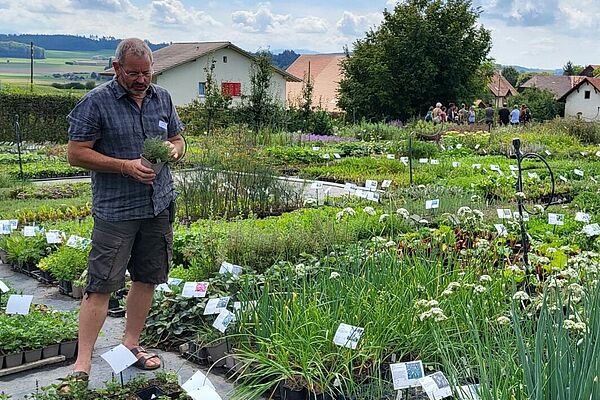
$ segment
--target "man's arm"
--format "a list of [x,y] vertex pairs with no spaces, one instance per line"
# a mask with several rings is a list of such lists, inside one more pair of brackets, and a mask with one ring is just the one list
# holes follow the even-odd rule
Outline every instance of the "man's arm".
[[183,157],[185,148],[185,141],[181,134],[177,134],[177,135],[167,139],[171,146],[171,156],[173,161],[177,161]]
[[70,165],[80,167],[98,172],[109,173],[119,173],[128,175],[142,183],[151,184],[156,176],[153,170],[142,165],[140,159],[130,160],[118,159],[101,154],[93,149],[95,141],[76,141],[70,140],[68,143],[68,160]]

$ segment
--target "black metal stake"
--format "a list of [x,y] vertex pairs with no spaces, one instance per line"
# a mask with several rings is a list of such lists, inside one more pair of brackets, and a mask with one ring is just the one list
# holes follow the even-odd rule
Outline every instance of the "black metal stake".
[[15,137],[17,144],[18,155],[19,163],[19,167],[20,171],[19,176],[22,181],[24,180],[24,179],[21,150],[21,135],[19,119],[19,115],[15,113]]
[[413,151],[412,146],[412,134],[413,133],[409,134],[409,139],[408,143],[409,151],[409,181],[411,187],[413,184],[413,180],[412,161],[412,155]]

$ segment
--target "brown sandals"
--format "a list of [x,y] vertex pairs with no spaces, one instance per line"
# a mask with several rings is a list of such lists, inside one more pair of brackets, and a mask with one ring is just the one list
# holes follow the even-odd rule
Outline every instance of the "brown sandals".
[[149,353],[141,346],[136,346],[129,350],[135,355],[136,357],[138,353],[148,353],[143,356],[138,358],[138,360],[132,365],[135,367],[142,370],[153,370],[157,369],[161,367],[161,363],[151,366],[147,366],[147,361],[154,358],[160,360],[160,356],[154,353]]

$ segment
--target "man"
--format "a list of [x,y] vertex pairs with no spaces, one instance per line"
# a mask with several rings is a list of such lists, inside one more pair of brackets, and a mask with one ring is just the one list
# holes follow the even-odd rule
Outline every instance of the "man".
[[485,110],[485,123],[486,123],[488,127],[488,131],[492,132],[491,131],[492,125],[493,125],[494,117],[494,113],[495,113],[494,109],[490,104]]
[[520,113],[518,105],[514,105],[514,107],[510,115],[510,122],[512,126],[516,126],[519,125],[520,119]]
[[504,126],[508,126],[509,125],[510,117],[510,111],[508,108],[506,103],[504,103],[502,108],[498,111],[499,121],[500,125]]
[[168,168],[164,168],[157,174],[140,163],[140,156],[145,138],[161,138],[169,145],[173,161],[177,160],[184,151],[183,128],[168,91],[151,83],[153,58],[150,48],[141,39],[132,38],[124,40],[118,45],[113,63],[115,77],[84,96],[69,115],[69,132],[68,155],[70,164],[92,170],[93,206],[94,227],[92,234],[92,247],[88,261],[88,277],[79,317],[79,349],[73,372],[61,386],[61,392],[69,392],[73,383],[88,384],[93,348],[106,317],[110,293],[124,287],[126,268],[130,272],[132,283],[127,299],[127,319],[122,343],[139,359],[135,367],[148,370],[160,367],[160,359],[139,346],[139,338],[151,305],[155,285],[166,282],[172,247],[172,225],[175,196],[172,176]]

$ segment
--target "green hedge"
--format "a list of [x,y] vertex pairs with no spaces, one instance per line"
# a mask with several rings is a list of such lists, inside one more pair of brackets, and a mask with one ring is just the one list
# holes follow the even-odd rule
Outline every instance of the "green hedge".
[[15,141],[14,116],[18,113],[20,122],[22,141],[42,143],[44,142],[67,143],[67,138],[68,123],[66,117],[79,100],[77,95],[48,95],[6,92],[2,91],[0,95],[0,141]]

